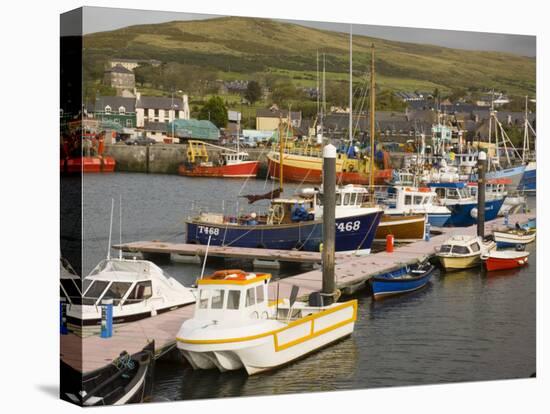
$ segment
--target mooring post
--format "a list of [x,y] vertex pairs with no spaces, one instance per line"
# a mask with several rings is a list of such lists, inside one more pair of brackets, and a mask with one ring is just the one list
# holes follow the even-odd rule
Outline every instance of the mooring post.
[[335,231],[336,233],[335,218],[336,184],[336,147],[331,144],[327,144],[323,150],[323,232],[322,267],[323,271],[322,286],[323,304],[326,305],[332,303],[334,299],[335,287],[335,276],[334,272],[335,254]]
[[431,238],[431,233],[430,235],[431,229],[431,225],[430,223],[426,223],[425,228],[425,235],[424,240],[429,242]]
[[485,180],[486,166],[486,154],[484,151],[480,151],[478,155],[478,161],[477,165],[478,175],[478,181],[477,179],[478,188],[477,195],[478,193],[477,208],[477,235],[482,238],[484,237],[485,215],[485,200],[486,184]]
[[60,334],[63,335],[67,335],[68,333],[67,323],[66,312],[66,307],[67,303],[66,302],[66,298],[62,297],[61,299],[60,297]]
[[106,299],[102,301],[101,310],[101,335],[100,333],[101,338],[108,338],[112,337],[113,331],[113,299]]

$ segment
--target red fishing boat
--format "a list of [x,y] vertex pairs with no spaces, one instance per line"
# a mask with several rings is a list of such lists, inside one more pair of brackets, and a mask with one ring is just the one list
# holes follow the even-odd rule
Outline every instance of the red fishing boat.
[[[198,141],[191,140],[188,142],[187,161],[179,166],[178,173],[183,176],[205,177],[240,178],[256,177],[259,166],[259,161],[250,160],[247,152],[237,151]],[[207,150],[207,146],[221,149],[224,151],[220,154],[220,158],[217,162],[210,161]]]
[[487,271],[503,270],[517,268],[526,265],[528,261],[529,252],[521,251],[502,250],[500,251],[495,250],[490,252],[486,255],[481,257],[486,267]]
[[[60,169],[62,173],[73,174],[87,173],[114,172],[116,163],[114,157],[103,155],[104,149],[104,137],[102,133],[97,137],[92,133],[83,133],[81,136],[77,133],[66,139],[63,144],[62,153],[62,157],[60,160]],[[83,140],[89,148],[82,148],[82,143],[78,140]],[[92,155],[92,150],[98,155]],[[81,154],[84,150],[85,155]]]

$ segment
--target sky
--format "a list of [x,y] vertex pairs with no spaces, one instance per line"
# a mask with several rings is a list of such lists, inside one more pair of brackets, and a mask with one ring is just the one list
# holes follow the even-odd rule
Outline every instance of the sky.
[[[507,52],[532,57],[536,56],[536,36],[444,30],[353,24],[353,33],[391,40],[434,45],[461,49],[495,51]],[[83,27],[84,34],[112,30],[133,25],[160,23],[177,20],[194,20],[215,18],[222,16],[176,12],[170,12],[91,7],[85,7]],[[320,29],[348,33],[350,24],[311,21],[289,20],[281,20],[289,23],[293,23]]]

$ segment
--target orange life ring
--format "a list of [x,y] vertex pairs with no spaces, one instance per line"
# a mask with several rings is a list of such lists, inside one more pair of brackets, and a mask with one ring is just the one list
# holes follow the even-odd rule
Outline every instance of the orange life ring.
[[237,275],[238,280],[239,279],[245,279],[247,273],[242,270],[238,269],[224,269],[226,270],[221,270],[214,272],[211,276],[211,278],[216,279],[221,279],[225,278],[230,275],[234,274]]

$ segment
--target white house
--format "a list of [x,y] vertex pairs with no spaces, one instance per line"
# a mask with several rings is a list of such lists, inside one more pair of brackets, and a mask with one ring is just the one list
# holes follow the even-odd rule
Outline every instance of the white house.
[[141,96],[141,93],[137,92],[136,95],[136,124],[138,128],[143,128],[147,122],[164,123],[170,122],[176,119],[190,119],[190,112],[188,102],[188,96],[183,94],[182,98],[174,96],[173,98],[169,97],[149,97]]

